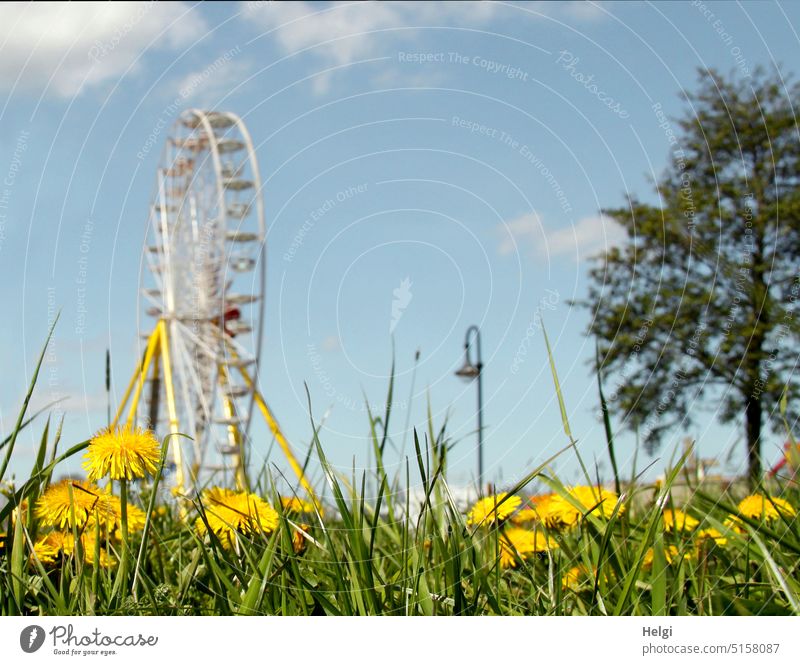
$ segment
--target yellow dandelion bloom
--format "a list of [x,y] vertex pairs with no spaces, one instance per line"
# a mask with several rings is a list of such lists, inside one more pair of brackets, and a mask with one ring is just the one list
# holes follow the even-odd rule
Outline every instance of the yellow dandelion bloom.
[[547,526],[551,528],[560,528],[573,526],[578,522],[582,515],[582,511],[566,498],[561,496],[555,495],[547,503],[546,511],[542,511],[544,516],[544,521]]
[[554,495],[548,494],[542,495],[531,496],[527,504],[511,517],[511,521],[515,524],[525,524],[533,522],[540,522],[545,523],[549,512],[549,504]]
[[[666,563],[671,564],[680,558],[680,552],[676,545],[669,545],[664,548]],[[643,568],[650,568],[652,565],[654,557],[654,551],[652,547],[646,551],[642,564]],[[686,551],[683,556],[683,560],[691,560],[691,552]]]
[[107,476],[114,480],[142,478],[147,474],[153,475],[157,469],[161,454],[159,442],[151,431],[139,428],[131,429],[126,426],[102,430],[91,441],[85,456],[84,467],[87,471],[90,480],[94,481]]
[[293,550],[295,554],[300,554],[304,552],[307,546],[308,540],[303,534],[308,532],[310,530],[310,526],[306,524],[299,525],[299,530],[294,531],[292,535],[292,540]]
[[729,516],[723,523],[725,527],[733,531],[738,534],[743,535],[746,533],[743,521],[738,518],[733,516]]
[[295,496],[290,497],[281,497],[280,501],[284,511],[288,513],[294,513],[298,514],[305,513],[314,514],[314,505],[310,502]]
[[699,521],[690,515],[681,510],[666,509],[663,513],[664,528],[668,531],[692,531],[699,525]]
[[63,547],[64,534],[60,532],[54,532],[38,539],[33,548],[33,554],[30,559],[32,564],[38,559],[43,564],[51,564],[55,562]]
[[577,522],[580,517],[580,513],[568,500],[556,494],[550,494],[530,498],[538,520],[551,529],[558,529],[566,526],[570,526]]
[[[95,541],[94,534],[86,533],[81,539],[84,551],[84,559],[87,564],[94,565]],[[115,557],[107,552],[105,547],[99,547],[99,566],[108,569],[116,567],[117,561]]]
[[[228,489],[215,487],[203,492],[202,502],[208,524],[225,548],[229,549],[235,546],[239,534],[271,533],[277,528],[279,520],[278,513],[265,501],[256,495],[245,492],[236,492]],[[202,536],[207,532],[206,523],[199,517],[196,522],[196,528]]]
[[[75,552],[75,541],[72,533],[60,531],[53,531],[40,538],[34,545],[34,554],[42,564],[50,564],[55,563],[59,555],[70,556]],[[94,564],[95,546],[96,541],[93,533],[86,532],[81,538],[85,563]],[[100,567],[109,568],[116,566],[116,561],[104,548],[100,547]],[[32,555],[31,562],[34,560]]]
[[169,514],[168,507],[162,505],[155,508],[151,513],[151,519],[156,519],[165,517]]
[[[109,493],[103,493],[101,500],[107,509],[100,519],[100,525],[118,538],[121,537],[120,531],[121,527],[121,514],[122,510],[120,497]],[[146,513],[134,504],[129,501],[127,505],[127,516],[129,533],[132,533],[143,530],[146,519]]]
[[467,525],[488,525],[498,521],[502,521],[506,519],[521,505],[522,501],[520,497],[516,496],[510,496],[506,493],[502,493],[481,499],[473,506],[467,517]]
[[103,501],[104,493],[96,486],[90,483],[67,479],[49,486],[36,503],[35,515],[46,526],[51,526],[59,528],[72,527],[82,528],[92,516],[101,519],[107,519],[111,513],[110,509]]
[[696,536],[699,543],[707,539],[713,540],[714,543],[718,546],[723,546],[727,544],[727,538],[716,529],[712,527],[708,527],[697,532]]
[[585,576],[585,569],[579,566],[569,569],[562,577],[562,589],[576,589],[580,586],[581,578]]
[[500,564],[502,568],[517,567],[518,557],[523,559],[533,553],[555,549],[559,546],[550,538],[540,530],[534,531],[516,527],[512,527],[505,530],[501,535],[499,540],[500,548]]
[[27,523],[28,511],[29,503],[27,498],[22,500],[21,504],[13,509],[11,514],[12,518],[12,526],[16,524],[17,518],[21,516],[23,523]]
[[[613,492],[607,490],[601,487],[579,486],[574,487],[569,490],[570,495],[576,499],[588,510],[590,509],[606,518],[610,518],[613,513],[619,497]],[[624,512],[624,506],[620,506],[619,513]]]
[[[568,589],[577,590],[582,584],[589,583],[594,584],[598,573],[597,568],[592,568],[591,571],[585,566],[579,565],[568,570],[562,577],[562,590]],[[612,578],[606,567],[600,577],[604,583],[610,583]]]
[[[575,525],[586,512],[590,511],[596,515],[608,518],[613,514],[618,498],[616,494],[601,487],[581,486],[566,489],[571,500],[562,495],[552,495],[542,506],[539,510],[544,516],[545,523],[552,528],[570,527]],[[624,507],[620,506],[620,513],[624,512]]]
[[534,508],[526,507],[521,509],[511,517],[511,522],[515,524],[520,525],[539,521],[539,517],[538,514]]
[[739,503],[737,507],[740,514],[751,519],[762,519],[766,521],[772,521],[778,519],[781,514],[788,517],[793,517],[796,513],[793,507],[785,500],[778,498],[768,498],[759,494],[748,496]]

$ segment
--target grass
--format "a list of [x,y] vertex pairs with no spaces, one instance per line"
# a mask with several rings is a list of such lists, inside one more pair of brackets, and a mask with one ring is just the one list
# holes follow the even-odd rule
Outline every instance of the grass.
[[[399,475],[388,477],[384,462],[391,413],[368,414],[374,457],[370,472],[342,474],[329,463],[313,415],[310,421],[311,447],[324,472],[329,498],[324,510],[302,513],[285,511],[266,468],[255,476],[253,493],[267,500],[278,513],[275,527],[237,533],[235,547],[226,547],[209,525],[215,510],[199,491],[181,501],[161,502],[161,468],[154,478],[130,484],[127,500],[145,513],[144,527],[131,533],[125,557],[121,539],[92,522],[72,529],[73,548],[44,561],[34,546],[48,533],[32,508],[66,459],[82,454],[89,441],[78,443],[59,454],[60,428],[53,432],[49,420],[44,424],[35,461],[26,481],[7,488],[7,503],[0,511],[0,612],[7,615],[232,615],[236,614],[315,615],[645,615],[800,614],[800,520],[782,511],[773,519],[747,517],[736,510],[741,497],[721,487],[689,484],[687,496],[684,467],[689,451],[675,462],[659,485],[620,480],[617,472],[610,421],[599,384],[609,451],[614,471],[606,497],[589,506],[550,472],[551,457],[503,492],[522,497],[533,482],[561,500],[561,510],[576,516],[572,525],[553,518],[515,525],[519,512],[502,522],[471,523],[447,484],[447,459],[451,444],[444,424],[437,427],[430,418],[413,436],[414,450]],[[0,482],[8,466],[18,433],[36,422],[25,413],[36,382],[34,376],[13,431],[1,444]],[[800,494],[794,481],[762,487],[768,507],[773,496],[800,508]],[[699,521],[693,530],[666,530],[663,511],[679,508]],[[554,365],[550,360],[566,437],[563,453],[579,455],[580,446],[573,440]],[[538,534],[547,545],[531,548],[506,546],[518,534]],[[416,506],[400,488],[421,485],[424,497]],[[720,541],[697,536],[705,527],[717,529]],[[582,460],[587,486],[594,484]],[[206,527],[204,535],[197,527],[198,519]]]

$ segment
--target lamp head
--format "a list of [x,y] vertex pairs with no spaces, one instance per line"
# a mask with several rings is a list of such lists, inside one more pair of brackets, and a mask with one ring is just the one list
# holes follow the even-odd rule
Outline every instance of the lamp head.
[[467,380],[470,380],[475,378],[479,375],[480,371],[480,367],[472,364],[469,359],[465,359],[464,365],[455,372],[455,375]]

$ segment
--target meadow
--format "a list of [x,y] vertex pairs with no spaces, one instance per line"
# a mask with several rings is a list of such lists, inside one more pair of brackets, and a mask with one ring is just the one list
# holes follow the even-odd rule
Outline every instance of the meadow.
[[[67,446],[56,424],[26,411],[37,380],[34,376],[13,429],[0,444],[0,482],[7,502],[0,510],[0,607],[5,615],[711,615],[800,614],[800,520],[800,492],[792,477],[770,479],[754,490],[699,483],[686,470],[688,449],[656,484],[617,475],[610,419],[605,408],[608,452],[615,477],[602,485],[581,460],[586,484],[566,487],[550,470],[557,455],[580,455],[580,444],[573,440],[552,357],[551,366],[564,426],[565,448],[509,487],[497,488],[466,508],[456,504],[446,480],[450,442],[445,423],[423,422],[414,432],[415,449],[399,476],[388,477],[383,463],[390,413],[368,414],[374,457],[371,472],[343,474],[328,463],[310,403],[311,454],[317,456],[326,477],[328,501],[316,502],[304,494],[280,496],[267,468],[247,479],[248,488],[207,486],[188,491],[170,491],[165,443],[147,431],[122,427],[95,433],[85,441]],[[6,475],[20,431],[41,426],[39,453],[27,478],[11,483]],[[80,455],[84,460],[87,478],[61,477],[65,461]],[[421,486],[423,499],[413,501],[403,487]],[[531,497],[529,487],[545,488]]]

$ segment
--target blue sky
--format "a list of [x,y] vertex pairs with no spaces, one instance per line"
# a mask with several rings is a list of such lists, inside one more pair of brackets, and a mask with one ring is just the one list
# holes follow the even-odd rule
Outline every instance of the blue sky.
[[[260,385],[290,439],[302,450],[311,438],[304,383],[309,387],[317,421],[326,413],[321,439],[332,461],[343,469],[368,462],[364,399],[383,410],[394,348],[397,378],[394,397],[392,470],[401,466],[405,422],[424,428],[428,399],[437,425],[447,418],[454,441],[450,474],[455,483],[470,483],[475,473],[475,388],[452,375],[461,362],[465,329],[478,323],[483,339],[487,477],[501,484],[513,481],[565,444],[539,322],[545,320],[574,432],[586,460],[608,475],[595,381],[588,364],[594,345],[582,335],[589,319],[567,301],[584,297],[588,258],[621,239],[619,230],[598,211],[623,204],[626,191],[653,200],[649,181],[666,166],[670,144],[654,106],[673,118],[684,113],[679,93],[696,87],[698,67],[713,67],[745,79],[756,65],[786,73],[798,58],[798,5],[791,3],[635,3],[355,4],[246,2],[94,5],[4,4],[0,9],[0,176],[0,255],[2,295],[0,429],[10,430],[54,312],[62,313],[34,400],[35,407],[63,397],[64,441],[81,441],[105,424],[104,353],[112,351],[114,395],[118,398],[137,358],[138,280],[148,208],[161,146],[178,114],[173,106],[230,110],[244,117],[256,145],[267,212],[267,313]],[[716,426],[711,402],[694,427],[675,431],[661,457],[686,436],[696,437],[703,457],[730,456],[727,473],[741,469],[741,429]],[[22,473],[30,464],[40,425],[21,438],[13,469]],[[271,444],[264,426],[254,427],[253,458],[262,461]],[[565,456],[555,465],[566,481],[578,479],[575,457]],[[630,473],[633,437],[620,436],[620,464]],[[402,289],[404,306],[391,318],[396,289]],[[286,465],[274,450],[269,460],[283,470]],[[780,441],[764,445],[770,461]]]

